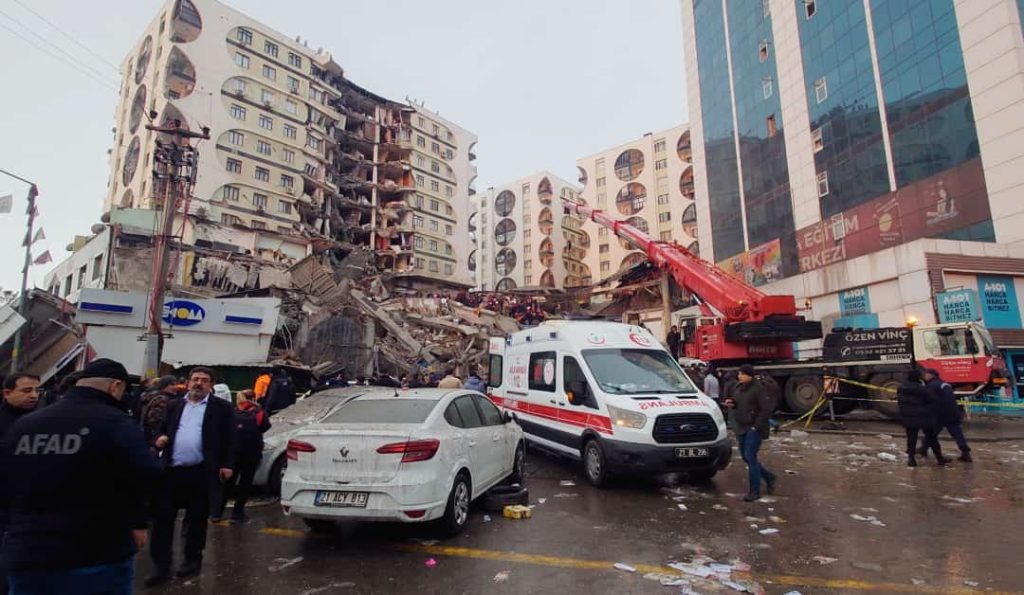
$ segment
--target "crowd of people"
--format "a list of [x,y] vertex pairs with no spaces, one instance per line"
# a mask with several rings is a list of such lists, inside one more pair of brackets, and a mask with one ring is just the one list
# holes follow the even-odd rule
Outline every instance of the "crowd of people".
[[485,309],[513,318],[523,326],[534,326],[543,322],[552,316],[560,314],[560,307],[556,304],[549,305],[546,301],[527,296],[518,296],[501,293],[476,293],[462,292],[457,295],[456,299],[462,304],[472,308]]

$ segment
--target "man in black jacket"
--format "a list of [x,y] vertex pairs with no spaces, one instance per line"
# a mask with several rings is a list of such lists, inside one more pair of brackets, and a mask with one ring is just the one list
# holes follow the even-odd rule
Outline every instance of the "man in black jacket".
[[3,546],[3,557],[8,566],[12,593],[127,593],[131,591],[134,553],[146,542],[147,495],[159,476],[160,464],[147,450],[140,430],[119,403],[127,388],[128,375],[123,365],[108,359],[91,361],[73,388],[58,402],[14,423],[5,439],[0,460],[0,505],[8,519],[7,534]]
[[745,501],[750,502],[760,499],[761,495],[760,483],[764,479],[769,494],[774,492],[777,476],[765,468],[758,460],[758,454],[762,441],[769,438],[770,426],[769,422],[776,405],[774,398],[763,384],[755,378],[755,370],[751,365],[747,364],[740,367],[737,378],[737,383],[725,403],[727,407],[734,409],[735,428],[742,457],[748,467],[748,494],[744,497]]
[[234,476],[224,489],[223,496],[217,503],[212,519],[218,522],[222,517],[230,492],[234,491],[234,506],[231,522],[236,523],[246,522],[245,508],[256,472],[261,461],[264,444],[263,435],[271,426],[269,414],[253,400],[247,399],[245,393],[250,391],[244,391],[237,396],[239,400],[235,414],[235,440],[234,444],[235,458]]
[[[929,392],[922,382],[920,373],[915,369],[908,373],[907,380],[901,384],[897,392],[897,399],[901,421],[905,428],[907,443],[908,467],[917,467],[916,454],[926,455],[928,447],[932,449],[940,466],[950,462],[942,454],[937,438],[937,419]],[[924,452],[915,452],[918,436],[922,431],[924,435]]]
[[923,374],[926,384],[937,419],[936,437],[944,427],[956,443],[960,451],[959,461],[969,463],[973,462],[970,448],[962,429],[962,413],[955,392],[950,384],[943,381],[936,369],[926,369]]
[[156,567],[155,574],[146,580],[146,586],[153,586],[169,581],[175,523],[178,510],[184,508],[186,531],[183,563],[177,574],[179,578],[192,577],[200,572],[210,510],[211,494],[219,482],[230,480],[233,474],[233,409],[231,404],[212,395],[214,372],[207,368],[197,367],[192,369],[189,380],[189,391],[185,397],[170,402],[167,409],[164,432],[154,443],[162,452],[162,458],[166,468],[163,485],[156,499],[156,509],[152,535],[151,555]]

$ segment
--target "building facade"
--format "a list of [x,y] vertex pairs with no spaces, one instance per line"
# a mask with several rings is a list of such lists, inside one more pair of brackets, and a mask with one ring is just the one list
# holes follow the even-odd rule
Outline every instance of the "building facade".
[[950,320],[942,301],[960,290],[981,304],[966,317],[983,321],[1013,358],[1024,344],[1019,287],[1024,279],[1024,147],[1016,140],[1024,123],[1024,36],[1021,28],[1023,4],[1014,0],[966,0],[826,2],[822,0],[681,0],[695,168],[698,223],[704,256],[771,293],[791,293],[809,302],[812,315],[828,323],[856,326],[901,325],[910,317],[926,322]]
[[[587,204],[606,211],[644,231],[656,239],[676,242],[698,254],[697,217],[694,196],[694,170],[691,163],[690,127],[684,125],[656,133],[649,133],[638,139],[577,160],[582,197]],[[587,221],[582,228],[595,242],[595,247],[587,253],[586,262],[598,281],[620,270],[646,260],[646,256],[623,240],[615,238],[613,232]]]
[[471,150],[476,136],[422,107],[390,101],[352,83],[329,53],[306,46],[214,0],[168,0],[122,65],[122,95],[117,108],[106,209],[159,209],[165,203],[168,185],[152,175],[160,144],[173,142],[172,135],[148,129],[147,125],[209,130],[211,140],[198,142],[199,158],[192,196],[180,205],[176,232],[191,246],[235,251],[237,255],[285,265],[310,254],[327,254],[333,265],[359,249],[372,250],[371,264],[379,271],[401,277],[424,278],[466,287],[471,283],[466,262],[470,244],[464,232],[470,215],[469,197],[475,172]]
[[477,214],[471,221],[471,230],[479,248],[470,255],[469,265],[476,278],[477,287],[485,291],[505,291],[523,287],[569,288],[591,284],[592,275],[586,261],[591,235],[582,229],[583,223],[579,217],[565,215],[560,203],[561,198],[579,200],[579,188],[544,170],[521,179],[489,189],[480,195]]

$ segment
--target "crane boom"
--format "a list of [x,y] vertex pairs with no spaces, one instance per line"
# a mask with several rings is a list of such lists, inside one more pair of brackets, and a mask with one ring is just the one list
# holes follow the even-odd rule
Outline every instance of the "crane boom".
[[[776,354],[780,357],[792,352],[791,341],[822,338],[821,323],[806,320],[797,314],[795,298],[791,295],[769,295],[752,286],[699,257],[675,242],[655,240],[646,233],[627,223],[613,218],[603,211],[570,200],[562,199],[565,212],[591,220],[642,250],[650,262],[660,269],[668,272],[679,286],[719,312],[723,317],[708,328],[699,329],[704,343],[696,352],[708,359],[737,359],[737,353],[749,354],[755,352],[762,356]],[[736,343],[757,343],[755,347]]]

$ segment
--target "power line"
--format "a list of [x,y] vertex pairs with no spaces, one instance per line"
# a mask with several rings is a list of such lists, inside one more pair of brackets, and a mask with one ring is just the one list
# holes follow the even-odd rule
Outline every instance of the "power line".
[[78,39],[64,31],[54,23],[24,3],[20,0],[14,0],[14,2],[46,23],[55,30],[98,59],[113,68],[115,71],[120,72],[120,68],[82,43]]
[[113,85],[108,81],[104,80],[76,67],[74,64],[47,49],[46,47],[38,45],[37,43],[21,34],[20,32],[0,22],[0,28],[5,29],[35,48],[45,53],[51,57],[71,67],[81,74],[91,79],[116,92],[119,92],[119,88]]
[[94,74],[98,77],[104,78],[107,76],[85,63],[81,61],[75,56],[55,44],[5,12],[0,9],[0,14],[20,27],[41,41],[65,56],[74,63]]

